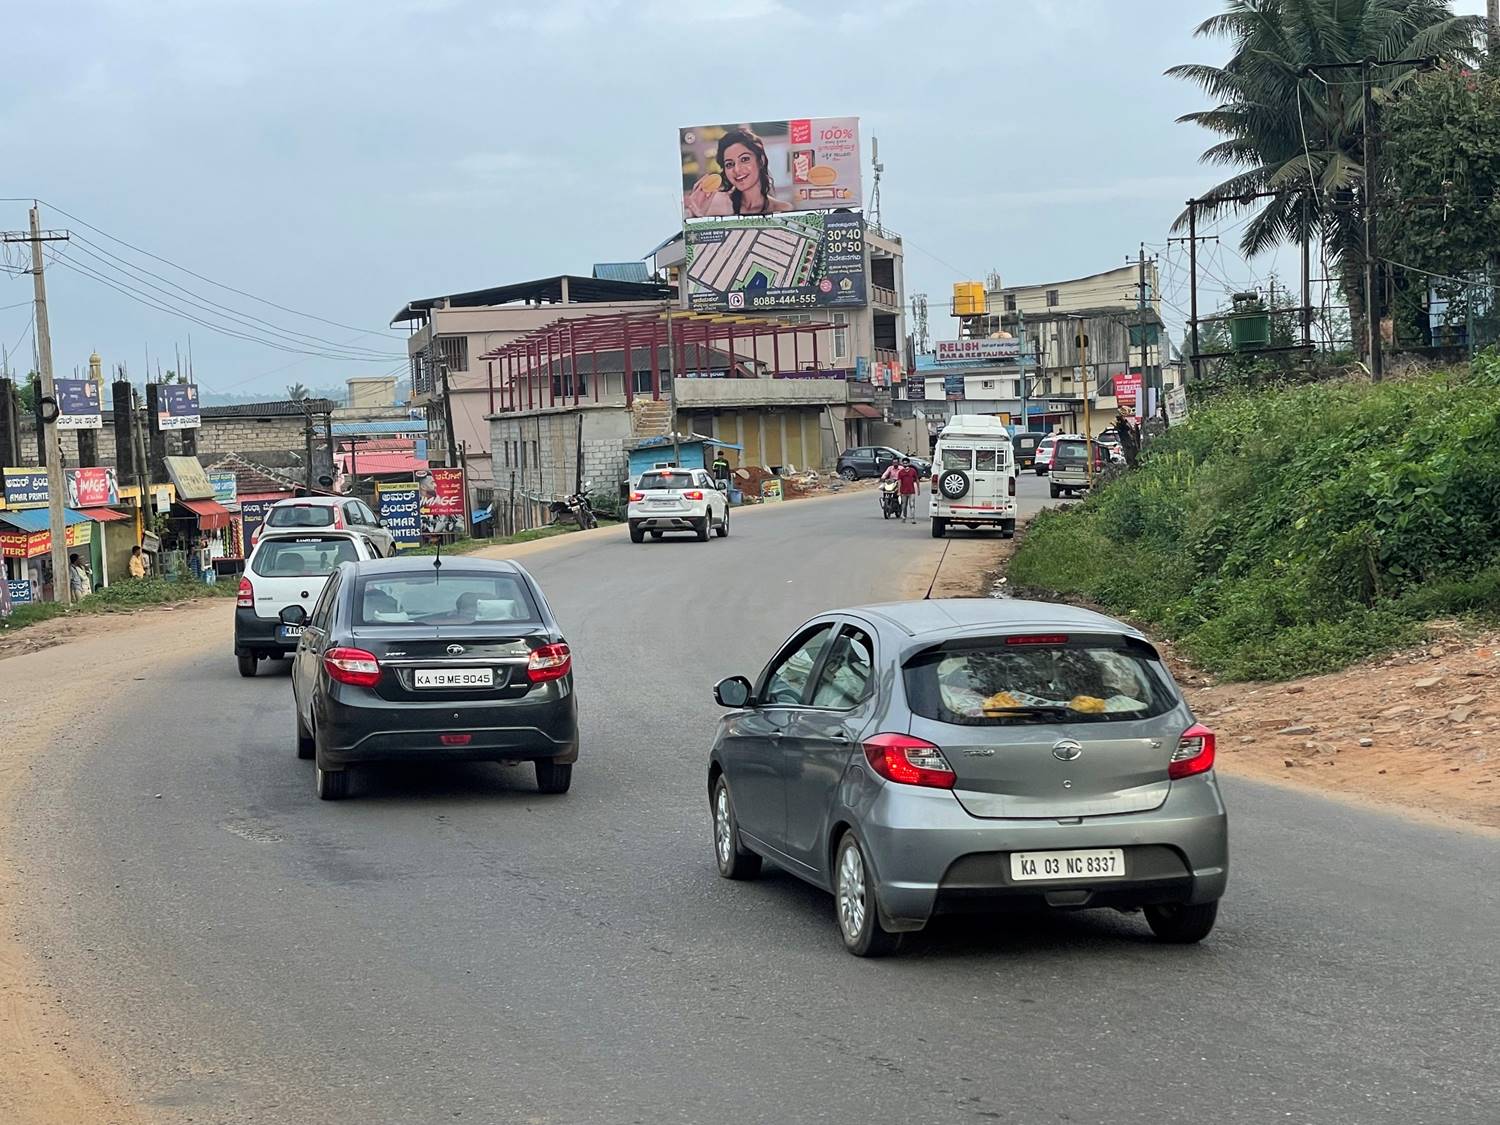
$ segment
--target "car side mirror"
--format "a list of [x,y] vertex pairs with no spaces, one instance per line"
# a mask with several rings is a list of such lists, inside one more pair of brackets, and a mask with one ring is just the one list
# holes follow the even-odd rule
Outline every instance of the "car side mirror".
[[751,683],[744,676],[733,676],[720,681],[715,685],[714,694],[716,701],[720,706],[733,709],[743,708],[749,705],[753,689]]
[[305,625],[308,619],[307,611],[300,605],[290,605],[285,607],[279,612],[278,617],[282,624],[290,626]]

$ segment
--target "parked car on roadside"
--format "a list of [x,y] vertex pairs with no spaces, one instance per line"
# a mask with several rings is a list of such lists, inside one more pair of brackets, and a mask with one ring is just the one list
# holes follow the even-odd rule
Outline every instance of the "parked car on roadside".
[[932,461],[914,454],[904,453],[892,447],[884,446],[856,446],[846,450],[838,458],[835,471],[847,480],[867,479],[880,476],[890,465],[906,456],[917,469],[921,477],[927,477],[931,471]]
[[461,557],[369,560],[345,563],[335,571],[310,615],[297,605],[283,611],[283,622],[305,630],[293,661],[292,680],[297,755],[315,760],[316,795],[327,801],[347,796],[351,769],[370,762],[401,761],[434,764],[457,761],[533,761],[539,790],[553,794],[567,791],[579,749],[577,714],[570,649],[537,583],[515,562]]
[[272,531],[322,529],[350,529],[365,535],[375,546],[380,556],[387,557],[395,553],[394,535],[381,523],[379,518],[363,501],[353,497],[326,495],[311,495],[279,501],[267,510],[264,521],[253,537],[253,542],[258,542],[259,537]]
[[303,629],[282,622],[279,615],[286,606],[297,605],[310,612],[330,575],[339,564],[381,557],[372,542],[362,531],[312,528],[298,531],[272,530],[262,535],[248,558],[237,591],[233,644],[240,675],[253,678],[260,660],[285,657],[298,647]]
[[998,419],[984,415],[954,415],[941,431],[935,452],[937,470],[932,475],[930,502],[931,536],[941,539],[952,525],[998,530],[1007,539],[1015,534],[1017,482],[1011,435]]
[[[1109,448],[1096,441],[1090,442],[1084,438],[1063,437],[1054,446],[1048,472],[1050,496],[1056,498],[1064,494],[1075,495],[1089,488],[1093,477],[1111,463]],[[1088,460],[1092,451],[1092,465]]]
[[1014,461],[1019,468],[1032,468],[1034,464],[1037,450],[1043,439],[1044,435],[1038,433],[1026,431],[1018,431],[1012,436]]
[[1049,471],[1056,443],[1063,438],[1069,438],[1082,440],[1082,435],[1070,433],[1054,433],[1044,435],[1036,450],[1033,468],[1037,476],[1045,476]]
[[726,494],[705,469],[666,468],[650,470],[642,474],[629,494],[627,525],[632,543],[642,543],[647,533],[659,541],[666,532],[693,531],[700,541],[707,541],[711,530],[721,538],[729,535],[729,502]]
[[755,680],[730,676],[714,688],[725,715],[709,752],[707,783],[718,871],[728,879],[752,878],[765,859],[835,896],[835,916],[847,950],[861,956],[894,952],[903,937],[943,913],[1104,908],[1139,911],[1160,940],[1179,943],[1203,940],[1214,926],[1228,871],[1226,811],[1213,770],[1216,734],[1197,722],[1156,649],[1134,628],[1093,612],[1051,603],[975,600],[923,600],[818,615],[789,637]]

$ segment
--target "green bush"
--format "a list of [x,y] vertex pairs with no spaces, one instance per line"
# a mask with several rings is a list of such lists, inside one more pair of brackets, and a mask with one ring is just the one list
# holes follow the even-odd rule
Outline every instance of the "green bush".
[[1149,447],[1138,470],[1109,484],[1070,511],[1045,513],[1034,521],[1010,566],[1015,586],[1085,599],[1159,629],[1203,667],[1229,678],[1282,678],[1331,669],[1410,640],[1423,620],[1443,615],[1500,614],[1500,358],[1487,353],[1466,370],[1377,385],[1350,382],[1229,393],[1197,406],[1188,420]]

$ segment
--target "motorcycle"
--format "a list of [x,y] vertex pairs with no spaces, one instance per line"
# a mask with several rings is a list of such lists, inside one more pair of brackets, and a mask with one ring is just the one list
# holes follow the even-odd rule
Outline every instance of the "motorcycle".
[[567,522],[575,522],[580,530],[588,530],[598,526],[597,518],[593,512],[589,490],[592,481],[585,481],[578,491],[562,500],[552,501],[549,506],[552,526]]
[[900,484],[896,481],[884,481],[879,485],[880,503],[883,518],[887,519],[900,516],[901,509]]

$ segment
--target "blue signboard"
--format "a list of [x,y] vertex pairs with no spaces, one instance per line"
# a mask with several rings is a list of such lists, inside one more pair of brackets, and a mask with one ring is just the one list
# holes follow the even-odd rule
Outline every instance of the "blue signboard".
[[238,503],[237,482],[237,475],[232,471],[211,471],[206,474],[214,490],[214,501],[226,507],[232,508]]
[[420,541],[421,520],[419,490],[414,483],[409,485],[403,484],[377,484],[379,516],[381,522],[392,534],[397,546],[417,546]]
[[243,528],[243,540],[247,553],[256,533],[263,523],[268,509],[278,501],[271,499],[243,500],[239,504]]
[[49,500],[48,471],[43,469],[7,468],[3,470],[5,503],[7,507],[14,508],[47,506]]
[[32,588],[30,580],[7,580],[6,584],[9,592],[10,600],[13,605],[28,604],[32,602]]
[[198,389],[194,384],[163,384],[158,387],[157,398],[157,421],[159,431],[199,428],[200,424]]
[[944,378],[945,396],[951,400],[962,400],[965,395],[965,384],[963,375],[945,374]]
[[56,426],[61,430],[101,429],[103,424],[99,384],[90,379],[57,379],[54,383],[59,410]]

